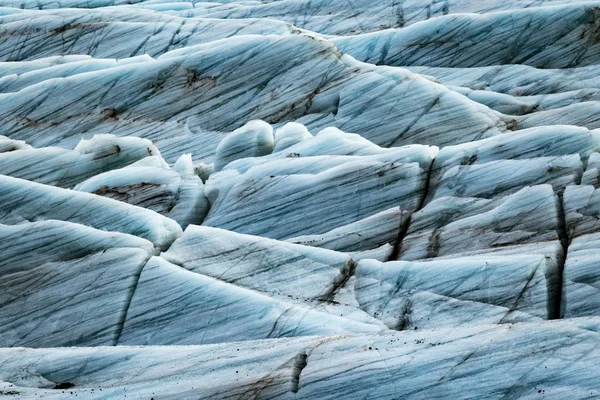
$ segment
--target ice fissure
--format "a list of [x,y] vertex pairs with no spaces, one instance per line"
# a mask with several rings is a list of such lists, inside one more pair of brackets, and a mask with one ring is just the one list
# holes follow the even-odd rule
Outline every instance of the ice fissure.
[[121,316],[117,326],[115,339],[113,345],[115,346],[119,345],[119,340],[120,340],[123,329],[132,300],[138,285],[140,277],[145,266],[150,259],[149,256],[145,263],[140,267],[139,272],[134,275],[134,281],[132,286],[129,291],[126,298],[123,310],[121,312]]
[[[397,238],[392,251],[387,261],[397,260],[402,247],[402,242],[408,231],[409,227],[411,223],[411,219],[412,215],[409,215],[404,223],[400,227],[398,231],[398,238]],[[422,196],[414,212],[420,211],[423,207],[425,203],[429,193],[431,181],[431,178],[433,167],[435,161],[435,157],[433,157],[428,167]]]

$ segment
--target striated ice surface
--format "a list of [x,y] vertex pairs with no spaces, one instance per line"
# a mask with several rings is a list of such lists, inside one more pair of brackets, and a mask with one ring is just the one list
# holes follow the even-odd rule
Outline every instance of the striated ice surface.
[[214,0],[0,0],[0,399],[539,399],[600,399],[598,336],[600,327],[600,1],[594,0]]
[[132,234],[150,240],[159,249],[167,247],[182,233],[182,229],[176,222],[153,211],[121,202],[116,200],[81,192],[64,189],[0,175],[0,197],[2,205],[0,216],[0,223],[10,225],[45,220],[57,220],[77,223],[98,229]]
[[[56,147],[47,147],[36,149],[22,145],[10,144],[12,150],[0,152],[0,174],[60,187],[72,188],[82,181],[108,171],[132,164],[147,157],[160,156],[160,152],[149,140],[132,137],[118,138],[112,135],[95,135],[91,140],[82,140],[73,150]],[[8,150],[8,142],[5,146]]]
[[[36,147],[55,145],[73,147],[81,138],[108,132],[118,136],[138,136],[154,140],[168,161],[173,162],[185,151],[196,157],[214,157],[219,140],[228,132],[240,127],[249,120],[259,118],[271,123],[282,123],[297,119],[315,133],[326,127],[335,126],[346,131],[360,134],[379,145],[390,146],[418,143],[435,145],[459,143],[501,133],[511,128],[514,119],[496,112],[453,91],[400,68],[378,67],[362,63],[342,54],[332,43],[309,34],[283,36],[241,36],[170,51],[155,59],[56,78],[46,79],[13,92],[0,95],[0,129],[12,138],[23,140]],[[241,63],[246,64],[243,75],[231,74]],[[51,96],[54,92],[64,93],[61,97]]]
[[[31,60],[40,65],[40,58],[69,54],[93,56],[67,63],[51,68],[40,68],[22,75],[15,70],[11,75],[3,76],[0,86],[5,91],[18,85],[22,87],[45,78],[62,77],[77,73],[112,68],[132,61],[114,60],[140,56],[138,62],[145,61],[169,51],[239,35],[284,35],[300,32],[294,26],[278,21],[265,19],[258,21],[253,19],[224,21],[219,19],[189,19],[138,8],[131,10],[120,8],[98,8],[91,10],[65,7],[65,2],[62,7],[43,12],[38,11],[36,6],[31,10],[14,10],[4,15],[0,11],[0,19],[6,39],[0,52],[0,61],[24,61]],[[23,4],[13,4],[18,8],[22,8]],[[7,6],[4,0],[0,5]]]
[[273,128],[268,124],[260,120],[257,120],[249,122],[225,137],[219,144],[216,150],[214,165],[215,172],[219,171],[229,163],[238,159],[261,156],[270,154],[273,150],[274,144]]
[[[311,155],[311,141],[319,141],[321,134],[284,150],[286,157],[280,151],[251,167],[242,160],[230,164],[226,169],[211,175],[206,185],[207,196],[211,202],[211,208],[203,224],[239,232],[279,239],[286,239],[303,235],[324,234],[334,229],[358,222],[390,208],[397,207],[410,213],[415,210],[425,194],[427,175],[436,149],[425,146],[411,146],[389,149],[371,147],[368,151],[373,155],[348,155],[354,153],[354,146],[328,149],[324,146]],[[342,132],[332,132],[333,136],[345,134]],[[358,247],[351,250],[364,250]]]
[[190,226],[178,240],[165,252],[160,255],[169,261],[193,272],[213,277],[224,281],[270,294],[285,297],[300,297],[308,301],[325,300],[333,294],[336,282],[341,281],[343,276],[352,273],[348,270],[354,267],[352,259],[348,255],[332,251],[282,242],[257,236],[244,235],[220,229],[200,226]]
[[506,64],[519,64],[542,68],[563,68],[578,67],[596,64],[600,47],[596,40],[596,31],[589,26],[594,24],[597,17],[599,3],[574,1],[552,7],[533,7],[487,14],[462,14],[442,16],[402,29],[386,29],[366,34],[332,39],[340,50],[360,60],[380,65],[448,67],[481,67]]
[[88,348],[34,349],[17,348],[0,350],[0,378],[3,382],[3,392],[16,392],[25,397],[39,396],[58,399],[76,395],[94,399],[123,396],[125,392],[131,397],[167,396],[185,399],[210,398],[243,398],[247,396],[288,399],[299,398],[346,398],[393,399],[400,393],[433,398],[456,397],[474,398],[478,395],[492,397],[516,395],[523,398],[560,398],[566,395],[578,398],[598,397],[595,368],[600,358],[597,348],[599,320],[593,318],[502,326],[484,325],[475,327],[389,333],[382,335],[363,334],[354,336],[314,337],[252,341],[196,346],[128,346]]
[[542,255],[494,255],[484,254],[443,260],[409,262],[401,261],[382,263],[372,260],[359,261],[356,272],[355,294],[360,307],[373,316],[382,320],[389,328],[397,330],[410,330],[462,325],[528,321],[548,318],[552,300],[558,291],[558,282],[556,261]]
[[308,129],[304,125],[294,122],[289,122],[275,132],[274,143],[274,147],[273,151],[276,152],[281,151],[302,141],[312,136]]
[[288,301],[276,299],[248,289],[184,269],[155,256],[145,265],[130,303],[118,343],[125,345],[168,345],[201,344],[295,336],[326,335],[382,331],[383,327],[378,324],[358,322],[351,319],[311,309]]
[[527,246],[545,248],[544,242],[557,242],[559,238],[559,211],[557,206],[558,200],[550,185],[538,185],[524,188],[513,194],[492,200],[470,197],[446,196],[432,201],[413,215],[409,229],[401,244],[400,260],[415,260],[450,256],[456,254],[504,251],[513,246]]
[[142,267],[153,252],[152,243],[136,237],[119,233],[101,231],[74,223],[51,220],[13,225],[0,225],[2,260],[0,264],[0,318],[3,322],[0,328],[0,347],[22,346],[37,347],[112,345],[116,343],[130,296]]
[[96,194],[155,211],[176,221],[184,229],[190,224],[200,224],[208,211],[208,201],[204,193],[204,184],[200,178],[195,172],[190,154],[184,154],[177,160],[172,169],[160,158],[156,156],[147,157],[122,169],[117,169],[96,175],[78,184],[74,190]]

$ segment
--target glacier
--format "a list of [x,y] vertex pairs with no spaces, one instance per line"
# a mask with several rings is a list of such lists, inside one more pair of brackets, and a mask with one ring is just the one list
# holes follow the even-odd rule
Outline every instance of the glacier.
[[600,77],[600,1],[596,0],[99,0],[0,0],[0,399],[361,399],[600,398]]

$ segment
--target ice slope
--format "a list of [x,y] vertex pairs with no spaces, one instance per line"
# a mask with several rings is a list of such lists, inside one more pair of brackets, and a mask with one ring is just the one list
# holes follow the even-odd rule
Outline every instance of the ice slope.
[[[268,156],[234,161],[221,171],[211,175],[206,185],[206,194],[212,206],[203,224],[244,233],[278,239],[290,239],[297,236],[326,234],[331,231],[360,221],[396,207],[409,213],[416,209],[425,195],[425,186],[432,159],[438,149],[425,146],[409,146],[390,149],[381,148],[350,135],[347,139],[343,132],[332,130],[322,132],[282,151]],[[366,249],[364,244],[351,249],[342,243],[340,249],[357,251]],[[387,238],[394,239],[393,233]],[[330,248],[339,249],[334,244]]]
[[595,186],[582,184],[581,186],[570,186],[565,190],[564,199],[564,207],[566,227],[569,243],[563,278],[563,295],[562,312],[565,317],[570,317],[590,315],[598,315],[600,311],[600,304],[597,299],[598,287],[600,276],[597,266],[600,247],[600,227],[598,223],[598,217],[600,210],[600,194]]
[[545,247],[542,242],[559,240],[559,202],[550,185],[537,185],[524,188],[515,193],[493,200],[476,197],[445,196],[432,201],[412,216],[411,223],[406,235],[403,239],[400,254],[401,260],[415,260],[442,257],[449,258],[453,255],[464,253],[501,251],[507,247],[524,245],[532,247],[542,244],[541,248]]
[[220,229],[200,226],[190,226],[184,233],[161,257],[186,269],[240,286],[267,293],[276,296],[300,298],[307,301],[326,300],[334,294],[336,283],[342,282],[345,275],[351,274],[350,268],[354,268],[352,259],[347,255],[332,251],[278,241],[257,236],[243,235]]
[[197,2],[189,2],[190,6],[177,10],[174,7],[172,12],[184,16],[202,16],[216,18],[247,18],[251,17],[270,18],[286,21],[304,29],[331,35],[353,35],[393,28],[403,28],[417,22],[450,14],[477,13],[486,13],[504,10],[517,10],[524,8],[554,5],[568,3],[562,0],[530,1],[513,0],[500,2],[483,0],[415,1],[401,1],[387,0],[375,2],[364,0],[348,2],[339,2],[328,0],[284,0],[283,1],[253,2],[234,1],[216,2],[221,4]]
[[481,255],[440,260],[407,262],[401,261],[382,263],[372,260],[359,261],[356,271],[355,295],[361,309],[386,323],[389,328],[397,330],[429,329],[465,325],[533,321],[552,316],[555,298],[560,289],[556,261],[541,255],[485,255]]
[[51,349],[35,349],[17,348],[0,350],[0,373],[1,389],[8,398],[37,398],[59,399],[81,397],[96,399],[123,397],[159,398],[163,396],[184,399],[215,399],[256,397],[276,399],[347,398],[390,399],[407,396],[434,398],[466,398],[514,396],[530,399],[544,398],[559,399],[567,396],[576,400],[598,397],[596,366],[598,362],[598,319],[575,319],[568,321],[558,321],[497,326],[489,325],[468,328],[408,331],[377,335],[335,336],[267,340],[197,346],[133,346]]
[[[97,8],[115,6],[136,5],[135,10],[149,10],[188,17],[205,17],[223,19],[264,18],[285,21],[298,27],[325,34],[336,35],[351,35],[391,28],[402,28],[417,22],[450,14],[475,13],[486,13],[505,10],[518,10],[524,8],[568,4],[569,0],[514,0],[501,2],[486,0],[454,0],[438,1],[432,0],[399,2],[392,0],[379,1],[375,3],[367,0],[358,0],[351,2],[337,2],[329,0],[320,0],[314,1],[302,0],[252,1],[216,1],[210,2],[170,0],[128,0],[104,0],[84,1],[78,0],[56,1],[4,0],[0,4],[5,7],[48,10],[73,7],[82,8]],[[573,2],[586,2],[582,0],[574,0]]]
[[99,196],[60,188],[11,177],[0,175],[0,201],[2,205],[0,212],[0,224],[15,225],[31,222],[47,220],[56,220],[76,223],[102,230],[126,233],[141,237],[150,240],[158,250],[168,247],[182,232],[181,227],[174,221],[150,210]]
[[188,153],[177,160],[172,169],[158,156],[150,156],[121,169],[116,169],[96,175],[76,185],[73,190],[91,193],[114,199],[151,210],[175,220],[184,229],[190,224],[200,224],[208,212],[209,204],[204,192],[204,184],[200,178],[195,172],[191,157]]
[[412,143],[439,145],[460,143],[498,134],[510,129],[513,120],[428,80],[402,69],[385,67],[380,68],[358,62],[341,54],[330,42],[304,34],[284,36],[241,36],[168,52],[155,59],[137,60],[133,63],[120,63],[113,67],[56,78],[45,79],[14,92],[0,94],[0,129],[11,138],[23,140],[35,147],[56,146],[71,148],[82,138],[106,132],[119,136],[140,136],[154,141],[167,161],[174,162],[182,153],[189,152],[197,159],[211,159],[222,136],[253,119],[262,119],[272,124],[298,120],[315,132],[329,126],[360,134],[377,144],[388,147]]
[[600,3],[594,1],[587,3],[574,2],[552,7],[536,7],[486,14],[466,14],[449,15],[419,23],[403,29],[388,29],[366,34],[331,39],[339,49],[362,61],[380,65],[446,67],[482,67],[506,64],[519,64],[542,68],[571,68],[597,64],[599,49],[597,35],[597,20]]
[[150,241],[119,233],[101,231],[78,224],[51,220],[11,225],[0,225],[1,249],[2,259],[0,263],[0,318],[3,322],[0,328],[0,347],[24,346],[31,347],[114,345],[120,333],[126,308],[142,267],[151,256],[153,247]]
[[[64,8],[49,11],[21,10],[4,15],[0,14],[0,29],[3,39],[0,45],[0,61],[19,61],[34,60],[58,54],[69,54],[88,55],[98,58],[115,58],[120,59],[138,56],[155,57],[172,50],[205,43],[238,35],[284,35],[300,32],[297,28],[283,22],[264,19],[260,20],[252,19],[238,21],[201,18],[190,19],[139,9],[129,11],[119,8],[99,8],[91,10]],[[118,64],[113,60],[103,60],[102,64],[91,60],[83,60],[73,65],[67,65],[44,72],[49,75],[85,67],[89,70],[105,68]],[[18,82],[32,78],[30,73],[27,77],[19,77]]]
[[175,345],[204,344],[284,337],[377,332],[386,329],[378,324],[361,322],[302,306],[295,303],[277,299],[210,277],[192,272],[170,263],[156,256],[146,264],[142,271],[129,306],[118,343],[122,345]]
[[[129,165],[149,156],[160,157],[160,151],[148,140],[132,137],[118,138],[112,135],[97,135],[89,140],[82,140],[73,150],[55,147],[34,148],[11,144],[11,151],[0,152],[0,174],[65,188],[72,188],[82,181],[107,171]],[[5,143],[5,148],[8,149],[9,143]]]
[[248,235],[239,234],[216,228],[189,226],[184,233],[161,257],[194,273],[204,275],[290,303],[297,304],[304,308],[320,311],[360,322],[381,325],[357,307],[356,300],[350,295],[344,295],[346,282],[354,275],[357,258],[343,253]]

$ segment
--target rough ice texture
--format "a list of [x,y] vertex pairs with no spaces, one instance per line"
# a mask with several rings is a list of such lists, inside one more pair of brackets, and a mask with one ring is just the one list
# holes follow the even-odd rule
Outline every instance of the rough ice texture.
[[[376,337],[360,337],[326,341],[308,352],[306,368],[302,371],[298,394],[300,398],[337,398],[342,397],[392,399],[398,396],[432,398],[460,398],[516,396],[523,398],[538,398],[542,394],[547,397],[559,398],[566,395],[576,398],[597,397],[598,389],[593,370],[596,360],[597,322],[588,325],[585,319],[579,328],[578,321],[515,325],[502,327],[482,326],[468,329],[416,331]],[[582,371],[582,375],[572,374],[573,370]]]
[[[55,66],[23,74],[4,76],[0,81],[0,87],[3,92],[15,91],[37,81],[54,77],[62,77],[78,73],[115,67],[123,63],[113,58],[121,59],[138,56],[142,56],[141,60],[147,60],[160,55],[168,51],[238,35],[259,34],[286,35],[299,30],[283,22],[271,20],[248,20],[188,19],[141,9],[132,10],[99,8],[94,10],[71,9],[65,8],[42,12],[35,10],[20,11],[4,15],[0,14],[0,22],[6,39],[0,49],[0,61],[19,61],[34,60],[39,63],[38,59],[59,54],[88,55],[100,60],[81,58],[65,65]],[[0,5],[7,5],[3,0]]]
[[295,303],[305,307],[362,322],[373,324],[379,323],[357,308],[353,299],[347,302],[339,301],[337,296],[354,273],[356,262],[349,255],[328,250],[288,243],[260,237],[235,233],[217,228],[190,226],[184,233],[161,257],[190,271],[262,293],[271,297]]
[[305,155],[300,146],[313,140],[318,140],[318,136],[284,150],[292,157],[280,158],[266,158],[259,164],[247,169],[243,164],[238,171],[234,162],[225,170],[211,175],[206,185],[207,195],[212,204],[211,208],[203,224],[239,232],[279,239],[285,239],[303,235],[324,234],[336,228],[355,223],[396,206],[409,212],[414,211],[425,194],[425,185],[432,158],[432,149],[425,146],[412,146],[394,149],[380,149],[379,154],[371,155]]
[[94,399],[122,396],[147,398],[163,396],[184,399],[219,399],[257,396],[276,399],[350,398],[385,399],[413,396],[429,398],[465,398],[514,396],[530,399],[541,397],[559,399],[567,396],[576,400],[599,396],[596,369],[600,356],[597,346],[600,322],[596,318],[499,326],[489,325],[465,328],[399,332],[382,335],[367,335],[278,339],[196,346],[161,347],[153,346],[46,349],[0,349],[0,377],[3,392],[17,392],[16,396],[61,399],[69,395]]
[[406,262],[402,261],[383,263],[372,260],[359,261],[356,272],[357,278],[354,291],[361,309],[384,322],[392,329],[398,330],[429,329],[438,327],[534,320],[548,317],[549,309],[559,291],[556,261],[541,255],[500,256],[480,255],[446,260],[419,262]]
[[[0,4],[5,7],[16,7],[22,9],[37,9],[48,10],[71,7],[84,8],[95,8],[135,4],[137,12],[145,10],[154,10],[186,17],[205,17],[222,19],[257,18],[265,18],[285,21],[299,27],[326,34],[348,35],[390,28],[400,28],[421,21],[450,14],[473,13],[488,13],[506,10],[516,10],[525,8],[566,4],[569,0],[516,0],[499,2],[492,0],[453,0],[441,2],[428,0],[422,1],[400,2],[389,0],[373,3],[367,0],[359,0],[348,3],[323,0],[313,1],[305,0],[265,1],[259,2],[235,1],[201,2],[193,1],[97,0],[91,1],[73,0],[63,1],[3,0]],[[23,12],[15,9],[5,12],[9,15]],[[586,2],[583,0],[570,0],[571,3]]]
[[570,317],[596,315],[600,315],[600,302],[598,298],[598,293],[600,286],[600,272],[597,267],[600,254],[600,226],[598,219],[600,212],[600,192],[592,186],[583,185],[581,186],[569,186],[565,191],[563,199],[567,234],[570,241],[563,276],[563,287],[562,310],[564,317]]
[[378,64],[404,66],[412,65],[438,67],[479,67],[506,64],[519,64],[542,68],[569,68],[596,64],[600,48],[597,42],[595,30],[589,27],[595,23],[598,13],[598,3],[569,4],[553,7],[535,7],[483,15],[477,14],[450,15],[434,19],[403,29],[392,29],[356,36],[348,36],[333,40],[340,50],[362,61]]
[[295,336],[326,335],[382,331],[384,328],[377,324],[368,324],[314,310],[294,303],[273,298],[254,291],[213,278],[195,273],[170,263],[158,257],[154,257],[144,266],[127,313],[119,343],[123,345],[170,345],[201,344]]
[[115,345],[118,338],[127,306],[141,269],[152,253],[153,247],[151,243],[137,237],[111,232],[105,232],[69,222],[51,221],[40,221],[11,226],[0,225],[0,249],[3,256],[0,262],[0,318],[3,322],[0,328],[0,347],[26,346],[33,347]]
[[216,0],[0,0],[0,398],[224,398],[355,399],[442,398],[600,398],[597,349],[600,311],[600,79],[598,74],[600,2],[595,0],[352,0]]
[[342,251],[364,251],[395,243],[400,229],[406,224],[407,218],[422,199],[431,161],[438,149],[418,146],[394,149],[381,148],[355,134],[347,134],[334,128],[328,128],[313,136],[307,136],[296,144],[266,156],[241,159],[230,163],[219,173],[211,175],[206,187],[206,192],[212,206],[204,224],[237,231]]
[[190,224],[200,224],[208,211],[209,205],[204,193],[204,184],[195,173],[190,155],[183,155],[175,164],[173,169],[169,168],[161,159],[158,165],[153,165],[156,161],[150,157],[148,161],[144,159],[122,169],[117,169],[97,175],[75,186],[75,190],[91,193],[118,200],[154,211],[175,220],[184,229]]
[[148,210],[111,199],[105,198],[91,194],[64,189],[0,175],[0,223],[12,225],[31,221],[48,220],[59,220],[77,223],[90,226],[100,230],[113,231],[131,234],[150,240],[159,249],[166,248],[182,233],[182,229],[175,221]]
[[[558,193],[562,192],[567,185],[578,183],[583,173],[583,164],[587,159],[600,145],[600,132],[583,128],[562,126],[527,129],[516,133],[445,148],[440,151],[435,160],[431,180],[434,191],[430,191],[430,196],[436,198],[457,194],[461,197],[479,197],[491,199],[497,196],[513,193],[525,186],[541,184],[551,184]],[[492,174],[495,179],[485,179],[485,174]]]
[[38,149],[21,147],[14,148],[10,151],[0,152],[0,174],[11,176],[60,187],[71,188],[83,181],[98,174],[132,164],[148,156],[159,156],[160,153],[150,140],[132,137],[126,138],[118,138],[112,135],[97,135],[89,140],[82,140],[73,150],[69,150],[57,147],[47,147]]
[[167,260],[191,271],[210,276],[231,283],[270,294],[279,294],[285,296],[300,297],[305,300],[326,300],[328,295],[333,291],[335,281],[340,280],[344,273],[348,274],[352,264],[351,258],[345,254],[306,246],[302,246],[260,237],[239,234],[217,228],[190,226],[178,240],[161,256]]
[[302,141],[311,137],[312,135],[304,125],[294,122],[290,122],[276,130],[274,140],[275,145],[273,151],[276,152],[281,151]]
[[541,241],[559,241],[558,229],[559,219],[557,206],[558,200],[550,185],[526,187],[516,193],[494,200],[469,197],[444,196],[432,201],[412,216],[410,227],[401,244],[400,260],[414,260],[439,257],[445,257],[466,252],[501,251],[511,246],[528,245],[542,245]]
[[237,159],[267,155],[273,151],[274,143],[273,130],[271,126],[263,121],[257,120],[248,122],[247,124],[228,135],[220,142],[216,150],[215,162],[214,165],[215,171],[218,171],[231,162]]
[[31,149],[31,146],[24,142],[25,141],[15,140],[11,139],[5,136],[0,136],[0,153],[4,153],[11,152],[17,150]]
[[365,218],[353,223],[336,228],[322,234],[305,235],[287,239],[288,242],[295,243],[341,251],[355,251],[353,252],[372,250],[388,244],[395,245],[400,227],[406,226],[409,212],[401,210],[400,207],[394,207]]
[[[314,132],[331,125],[361,135],[380,145],[393,146],[414,143],[437,145],[460,143],[494,135],[510,129],[514,120],[466,98],[458,93],[400,68],[380,67],[359,63],[343,54],[330,42],[307,34],[282,36],[241,36],[170,51],[157,58],[125,62],[113,67],[43,80],[14,92],[0,94],[0,128],[5,136],[26,141],[36,147],[55,145],[71,147],[82,137],[108,132],[118,136],[140,136],[155,141],[167,160],[173,162],[181,153],[190,152],[197,158],[213,158],[218,143],[225,133],[240,127],[252,119],[262,119],[271,123],[282,123],[292,120],[303,122]],[[244,73],[239,73],[239,66],[244,64]]]

